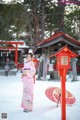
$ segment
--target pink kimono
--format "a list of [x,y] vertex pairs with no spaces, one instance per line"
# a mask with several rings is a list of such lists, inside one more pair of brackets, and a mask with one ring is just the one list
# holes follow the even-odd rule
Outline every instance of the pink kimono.
[[28,62],[27,61],[22,69],[22,71],[27,70],[28,70],[28,73],[26,74],[27,75],[22,77],[23,87],[23,92],[21,106],[23,108],[31,111],[33,108],[33,89],[34,79],[35,71],[36,73],[35,67],[32,61]]

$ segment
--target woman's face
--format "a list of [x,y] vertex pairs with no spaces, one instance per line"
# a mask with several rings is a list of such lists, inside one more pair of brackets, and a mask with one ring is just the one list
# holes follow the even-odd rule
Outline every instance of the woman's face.
[[32,59],[31,55],[27,55],[27,60],[29,61],[33,60]]

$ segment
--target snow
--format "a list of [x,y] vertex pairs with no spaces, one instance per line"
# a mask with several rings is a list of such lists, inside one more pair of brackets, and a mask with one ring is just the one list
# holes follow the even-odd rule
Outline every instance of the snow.
[[[18,74],[15,76],[7,76],[9,77],[4,76],[0,76],[0,116],[1,118],[1,113],[7,113],[8,117],[8,120],[61,120],[61,106],[60,104],[57,108],[56,105],[57,104],[53,102],[48,99],[45,95],[45,91],[48,87],[52,87],[57,86],[55,87],[60,87],[61,85],[60,81],[56,80],[48,81],[39,81],[38,79],[34,85],[34,107],[32,112],[27,113],[23,112],[23,108],[22,110],[21,105],[22,93],[23,85],[21,79],[21,74],[19,71]],[[70,106],[66,106],[66,120],[80,120],[80,87],[80,76],[78,76],[78,81],[72,82],[71,83],[71,79],[67,76],[66,87],[66,89],[72,93],[76,98],[76,103]]]

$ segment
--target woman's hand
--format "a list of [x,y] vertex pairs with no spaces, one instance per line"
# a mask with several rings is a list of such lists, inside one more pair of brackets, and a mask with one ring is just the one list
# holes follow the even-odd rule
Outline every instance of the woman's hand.
[[22,78],[28,74],[26,73],[22,73],[21,78]]

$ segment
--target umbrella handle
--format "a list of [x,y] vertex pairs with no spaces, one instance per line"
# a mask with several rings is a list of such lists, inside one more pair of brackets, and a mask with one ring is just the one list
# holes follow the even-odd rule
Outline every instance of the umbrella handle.
[[61,94],[59,94],[59,98],[56,106],[57,108],[61,97]]

